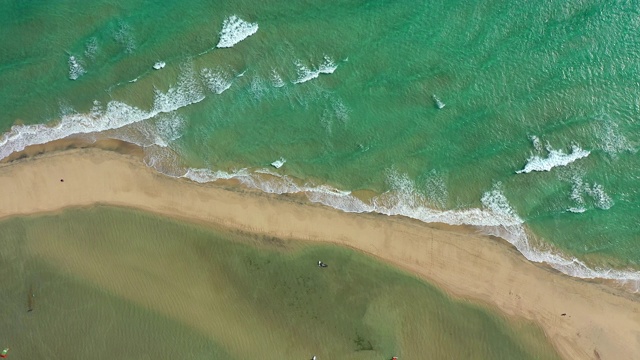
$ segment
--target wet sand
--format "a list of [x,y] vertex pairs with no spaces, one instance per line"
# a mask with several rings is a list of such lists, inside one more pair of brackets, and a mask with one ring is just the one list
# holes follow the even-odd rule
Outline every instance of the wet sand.
[[425,224],[405,218],[371,214],[351,214],[304,202],[295,196],[275,196],[212,184],[199,184],[183,179],[173,179],[157,173],[143,165],[139,157],[91,148],[45,153],[3,164],[0,168],[0,217],[53,212],[64,208],[106,204],[135,208],[187,220],[281,238],[333,243],[357,249],[416,274],[455,296],[472,300],[496,308],[509,315],[526,318],[539,324],[563,357],[570,359],[632,359],[640,353],[640,305],[637,296],[601,283],[571,278],[545,267],[527,261],[505,241],[475,234],[468,228]]

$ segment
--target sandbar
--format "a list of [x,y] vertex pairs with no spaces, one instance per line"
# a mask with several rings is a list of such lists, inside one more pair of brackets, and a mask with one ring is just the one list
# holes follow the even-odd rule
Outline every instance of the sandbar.
[[168,177],[145,166],[140,157],[96,148],[80,148],[19,157],[0,165],[0,218],[54,212],[67,208],[105,204],[134,208],[180,219],[281,238],[332,243],[356,249],[406,270],[437,286],[452,296],[471,300],[496,309],[510,316],[526,318],[538,324],[561,355],[568,359],[635,359],[640,353],[640,297],[602,282],[571,278],[543,265],[531,263],[504,240],[475,233],[471,228],[422,223],[411,219],[375,214],[360,214],[346,213],[306,201],[300,196],[266,194],[223,183],[199,184],[186,179]]

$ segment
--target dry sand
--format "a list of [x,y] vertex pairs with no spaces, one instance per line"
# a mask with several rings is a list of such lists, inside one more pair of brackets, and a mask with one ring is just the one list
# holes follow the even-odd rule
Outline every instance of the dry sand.
[[363,251],[416,274],[455,296],[473,300],[498,309],[509,315],[523,317],[539,324],[565,359],[640,359],[640,304],[638,296],[602,284],[568,277],[546,267],[530,263],[505,241],[475,234],[467,228],[463,228],[425,224],[405,218],[371,214],[351,214],[304,202],[293,196],[276,196],[227,188],[214,184],[198,184],[185,179],[172,179],[142,165],[141,158],[98,149],[76,149],[40,154],[0,165],[0,218],[55,211],[68,207],[93,205],[99,203],[130,207],[179,218],[284,238],[335,243]]

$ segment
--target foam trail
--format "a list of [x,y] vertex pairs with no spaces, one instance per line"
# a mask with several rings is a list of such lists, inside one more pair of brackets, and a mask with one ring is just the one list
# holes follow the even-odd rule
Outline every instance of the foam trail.
[[615,158],[619,153],[624,152],[636,153],[637,151],[633,143],[628,140],[621,132],[617,123],[608,116],[605,116],[594,123],[594,129],[596,137],[600,140],[598,146],[610,156]]
[[229,48],[250,36],[254,34],[258,31],[258,23],[250,23],[241,19],[235,15],[233,15],[224,20],[221,32],[220,33],[220,39],[217,48]]
[[217,94],[221,94],[230,88],[232,84],[231,76],[225,72],[219,69],[215,70],[205,68],[201,70],[201,75],[204,79],[204,81],[207,86],[213,93]]
[[81,76],[86,72],[78,60],[75,56],[70,56],[68,60],[69,70],[69,79],[74,80],[78,79]]
[[271,83],[273,87],[279,88],[284,86],[285,84],[282,78],[275,69],[272,69],[271,76]]
[[299,61],[296,62],[298,77],[293,83],[298,84],[306,82],[313,79],[318,78],[320,74],[331,74],[337,69],[337,65],[333,61],[331,58],[325,55],[323,63],[315,69],[311,69],[306,66]]
[[85,57],[86,57],[93,60],[95,57],[99,49],[98,48],[98,41],[96,37],[92,37],[86,42],[85,46],[85,50],[84,53]]
[[539,152],[542,151],[542,145],[540,140],[537,136],[533,135],[531,137],[530,135],[530,140],[531,140],[535,150]]
[[42,124],[30,125],[15,125],[6,133],[0,137],[0,160],[15,152],[22,151],[28,146],[42,144],[77,134],[86,134],[121,128],[128,125],[152,118],[159,114],[171,112],[194,103],[200,102],[205,98],[202,90],[196,81],[192,70],[187,69],[181,75],[177,85],[169,89],[166,93],[156,90],[153,107],[150,111],[145,111],[118,101],[111,101],[103,108],[97,101],[89,114],[72,113],[62,116],[59,122],[54,127]]
[[120,21],[117,29],[113,35],[114,39],[124,48],[125,53],[129,54],[133,52],[136,48],[136,43],[131,29],[129,25],[124,22]]
[[529,158],[524,168],[524,169],[516,171],[516,173],[529,173],[533,171],[549,171],[555,167],[565,166],[579,159],[587,157],[590,153],[590,151],[581,149],[579,146],[574,145],[572,148],[572,153],[567,154],[560,150],[548,149],[549,153],[547,158],[543,158],[539,156],[533,156]]
[[585,189],[590,196],[594,199],[596,203],[595,206],[603,210],[607,210],[611,208],[614,204],[613,200],[611,198],[605,191],[602,185],[598,184],[595,184]]

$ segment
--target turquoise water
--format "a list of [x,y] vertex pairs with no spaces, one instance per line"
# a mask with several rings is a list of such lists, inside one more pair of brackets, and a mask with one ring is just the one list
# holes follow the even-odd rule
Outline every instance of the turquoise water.
[[[640,3],[636,1],[484,1],[325,1],[321,2],[249,1],[214,2],[192,1],[93,1],[87,5],[69,1],[43,2],[3,2],[0,6],[0,84],[0,126],[6,133],[0,143],[1,158],[30,145],[68,136],[122,139],[145,146],[147,164],[164,173],[204,181],[235,177],[249,186],[272,192],[306,192],[310,199],[347,211],[401,214],[422,220],[480,226],[485,232],[505,237],[532,261],[545,261],[573,276],[639,279],[640,246],[635,225],[640,221],[638,142],[640,55]],[[278,169],[269,164],[281,158],[287,161]],[[440,110],[431,96],[435,95],[446,105]],[[357,198],[359,189],[377,195]],[[151,67],[160,60],[167,65],[157,71]]]

